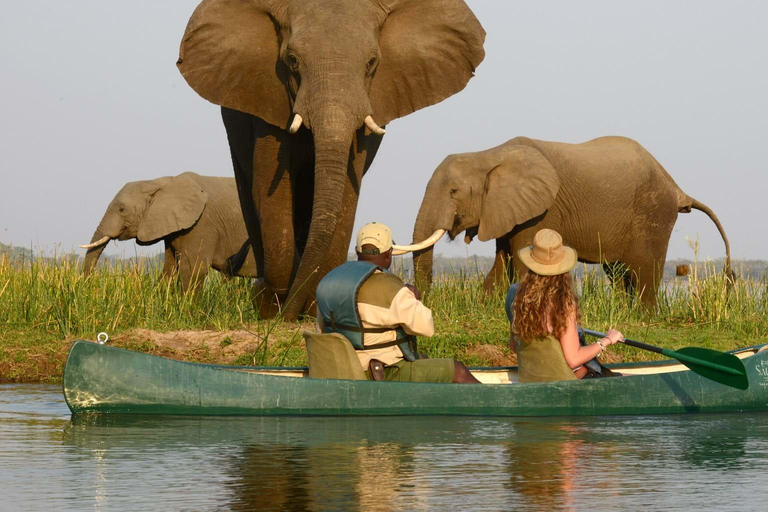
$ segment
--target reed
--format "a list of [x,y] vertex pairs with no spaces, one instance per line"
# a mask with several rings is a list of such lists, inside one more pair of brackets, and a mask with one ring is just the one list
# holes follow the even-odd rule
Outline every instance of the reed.
[[[158,265],[149,259],[117,260],[101,265],[88,277],[84,277],[79,259],[68,257],[39,257],[21,262],[0,256],[0,367],[13,361],[56,354],[59,369],[67,347],[62,341],[77,338],[95,339],[97,332],[118,333],[138,327],[157,331],[246,329],[254,335],[257,349],[236,359],[239,364],[274,365],[306,365],[306,356],[302,347],[301,330],[314,327],[310,317],[289,325],[281,319],[260,320],[252,305],[250,280],[228,279],[212,271],[197,293],[183,293],[173,280],[162,279]],[[604,331],[613,326],[622,330],[626,336],[671,348],[694,345],[726,350],[768,341],[768,275],[729,282],[721,270],[709,262],[695,262],[689,276],[664,281],[658,292],[658,307],[650,312],[640,301],[609,280],[600,268],[581,267],[577,281],[585,327]],[[420,350],[431,357],[454,357],[476,365],[497,364],[483,347],[492,347],[495,354],[511,357],[507,344],[509,324],[504,311],[504,285],[499,293],[487,295],[483,288],[484,275],[471,265],[469,269],[437,277],[424,301],[434,312],[436,336],[420,341]],[[643,360],[650,355],[625,347],[611,348],[616,360]]]
[[[577,273],[576,284],[582,311],[582,325],[602,332],[617,327],[628,337],[667,346],[671,348],[694,345],[723,350],[729,350],[748,345],[768,342],[768,273],[759,279],[745,278],[730,282],[720,268],[709,262],[694,261],[691,272],[687,277],[663,280],[658,290],[656,308],[649,310],[636,295],[627,293],[623,287],[621,273],[610,280],[599,267],[583,265]],[[431,352],[436,356],[452,352],[461,354],[463,349],[495,339],[497,344],[508,336],[509,324],[504,309],[504,293],[487,296],[482,288],[484,276],[478,271],[438,277],[425,300],[434,311],[437,331],[434,342],[439,349]],[[644,360],[650,355],[621,345],[611,350],[618,355],[617,360]],[[471,363],[473,359],[471,352],[464,351]]]
[[215,273],[211,274],[197,293],[183,293],[173,280],[162,279],[158,268],[150,260],[140,259],[134,264],[119,260],[98,267],[90,276],[83,277],[80,261],[70,258],[39,258],[21,263],[0,257],[0,326],[16,329],[38,329],[54,333],[64,337],[87,335],[92,338],[100,331],[118,331],[136,327],[158,330],[211,328],[221,330],[255,322],[257,318],[251,305],[249,281],[241,279],[226,279]]

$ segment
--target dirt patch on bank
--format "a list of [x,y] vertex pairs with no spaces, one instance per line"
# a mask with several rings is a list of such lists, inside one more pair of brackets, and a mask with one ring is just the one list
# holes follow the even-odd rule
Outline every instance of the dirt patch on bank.
[[[210,330],[184,330],[165,332],[154,331],[149,329],[137,328],[116,335],[110,339],[109,344],[116,346],[128,348],[141,348],[142,351],[181,360],[225,364],[237,363],[243,357],[264,349],[263,338],[259,333],[247,330],[226,330],[222,331]],[[270,336],[267,349],[280,341]],[[303,341],[297,341],[303,345]]]
[[189,356],[200,356],[203,352],[209,355],[203,359],[210,359],[223,364],[231,363],[239,357],[245,354],[252,353],[259,347],[262,339],[258,334],[243,330],[213,331],[180,331],[160,332],[149,329],[133,329],[116,335],[110,340],[110,344],[118,346],[128,346],[138,344],[149,344],[155,346],[156,352],[171,357],[185,359]]
[[[162,332],[141,328],[111,334],[107,344],[111,346],[183,361],[216,364],[276,366],[306,366],[306,351],[301,332],[315,326],[309,323],[290,323],[286,322],[269,331],[268,343],[261,343],[267,333],[257,326],[231,330],[181,330]],[[26,382],[60,382],[70,345],[77,339],[94,340],[95,335],[77,335],[62,339],[57,334],[43,331],[7,331],[0,333],[0,384]]]
[[469,353],[472,355],[488,361],[489,366],[517,366],[517,359],[516,354],[505,354],[501,347],[494,345],[485,344],[470,348]]

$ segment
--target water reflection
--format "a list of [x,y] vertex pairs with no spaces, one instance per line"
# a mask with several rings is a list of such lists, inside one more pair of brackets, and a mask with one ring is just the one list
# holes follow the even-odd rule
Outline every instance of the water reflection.
[[[715,415],[643,418],[499,419],[453,418],[229,418],[77,417],[66,431],[65,442],[90,452],[96,462],[102,462],[105,440],[109,439],[108,453],[120,458],[124,472],[134,461],[166,459],[185,465],[189,474],[198,471],[218,475],[218,482],[208,492],[219,501],[197,502],[211,508],[242,510],[369,510],[466,508],[476,510],[526,509],[535,510],[573,510],[600,507],[615,508],[658,505],[660,500],[673,509],[677,499],[681,507],[707,494],[682,499],[690,490],[677,494],[670,492],[669,482],[678,482],[686,472],[697,486],[704,473],[715,473],[717,478],[744,484],[736,475],[742,469],[752,473],[758,468],[768,468],[764,453],[768,445],[764,414],[748,417]],[[718,485],[709,480],[706,489]]]
[[48,394],[15,391],[13,396],[0,391],[0,509],[63,509],[328,510],[562,510],[670,508],[728,509],[736,502],[741,508],[761,508],[768,496],[763,480],[768,466],[768,418],[767,414],[635,417],[510,419],[506,418],[240,418],[80,416],[69,420],[57,389],[49,389]]
[[325,509],[330,510],[391,510],[392,504],[396,502],[398,482],[409,479],[408,459],[412,457],[412,451],[395,444],[379,444],[360,446],[333,443],[327,444],[288,446],[251,445],[245,448],[243,457],[232,466],[234,480],[227,485],[233,490],[230,506],[235,510],[282,510],[286,509],[309,510]]
[[525,424],[516,430],[517,438],[514,442],[505,444],[505,454],[509,461],[509,489],[519,493],[521,498],[530,504],[542,507],[557,506],[572,509],[575,504],[572,499],[575,483],[578,478],[580,461],[589,461],[589,452],[587,443],[578,437],[578,429],[571,425],[545,424],[532,429],[530,424]]

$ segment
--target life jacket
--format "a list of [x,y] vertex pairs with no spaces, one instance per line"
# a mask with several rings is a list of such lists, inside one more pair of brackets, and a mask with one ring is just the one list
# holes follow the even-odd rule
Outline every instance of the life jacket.
[[[387,270],[365,261],[350,261],[330,271],[319,283],[316,293],[317,306],[323,320],[325,333],[335,332],[344,335],[356,350],[366,350],[379,349],[397,345],[403,354],[405,360],[412,361],[418,359],[418,354],[415,348],[415,337],[407,334],[401,327],[393,328],[364,328],[359,313],[357,300],[359,291],[365,281],[378,270],[389,273]],[[397,339],[389,342],[370,345],[365,345],[365,334],[389,332],[393,330],[397,331]]]

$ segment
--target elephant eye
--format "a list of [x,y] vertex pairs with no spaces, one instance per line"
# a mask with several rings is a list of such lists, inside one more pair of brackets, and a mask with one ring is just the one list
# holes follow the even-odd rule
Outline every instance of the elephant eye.
[[124,206],[120,206],[118,210],[121,214],[125,213],[126,209]]
[[450,194],[453,196],[455,196],[458,192],[459,191],[458,188],[451,188],[450,190]]
[[287,53],[285,58],[287,66],[294,72],[298,71],[299,66],[299,62],[298,59],[295,54],[291,53]]
[[377,56],[375,53],[369,60],[366,65],[366,71],[369,73],[373,71],[376,65],[377,61]]

